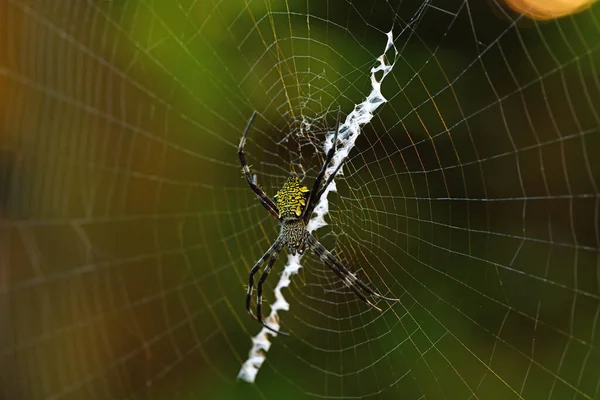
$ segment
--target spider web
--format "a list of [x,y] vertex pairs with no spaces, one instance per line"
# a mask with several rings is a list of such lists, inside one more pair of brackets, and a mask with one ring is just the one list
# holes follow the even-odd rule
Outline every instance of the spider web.
[[[513,12],[500,0],[351,1],[37,1],[5,0],[0,8],[0,239],[0,399],[177,398],[271,398],[594,399],[600,397],[600,207],[598,150],[600,146],[599,5],[557,20],[538,22]],[[385,53],[393,68],[381,83],[385,99],[348,152],[316,237],[357,275],[400,303],[379,303],[380,314],[357,299],[318,258],[306,254],[283,294],[290,310],[279,313],[279,324],[291,336],[270,338],[270,349],[253,385],[235,379],[261,327],[247,315],[244,306],[248,271],[278,235],[278,227],[244,182],[235,151],[252,110],[259,111],[245,149],[258,184],[271,196],[293,171],[310,187],[320,167],[339,107],[344,118],[372,92],[370,73],[384,49],[390,31],[397,56]],[[265,285],[266,306],[275,302],[274,291],[288,257],[283,253]]]

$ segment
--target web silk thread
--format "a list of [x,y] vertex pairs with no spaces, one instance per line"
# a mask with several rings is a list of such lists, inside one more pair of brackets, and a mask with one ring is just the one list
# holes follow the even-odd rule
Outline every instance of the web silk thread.
[[[371,69],[370,76],[372,89],[369,95],[360,103],[356,105],[339,129],[337,151],[326,171],[326,177],[332,173],[348,156],[361,132],[361,127],[370,122],[377,108],[387,101],[381,92],[381,85],[386,76],[391,72],[395,64],[398,53],[393,41],[393,31],[388,31],[387,36],[387,41],[384,52],[377,59],[378,64]],[[243,364],[238,374],[238,379],[248,382],[253,383],[260,368],[266,359],[266,355],[272,344],[269,340],[268,335],[277,336],[275,332],[262,328],[260,332],[252,338],[252,347],[249,352],[248,358]],[[291,277],[299,272],[301,265],[300,261],[303,255],[288,255],[287,263],[274,290],[276,301],[272,304],[270,315],[264,320],[275,330],[279,329],[279,311],[288,311],[290,306],[282,294],[282,289],[288,287],[291,282]],[[308,232],[312,232],[326,225],[324,217],[329,212],[328,196],[329,192],[336,191],[335,179],[325,191],[307,227]],[[325,141],[324,150],[325,154],[333,145],[334,133],[330,133]],[[391,63],[388,62],[386,54],[391,48],[394,52],[394,57]],[[337,177],[343,173],[343,169],[339,170]],[[377,79],[378,72],[382,77]]]

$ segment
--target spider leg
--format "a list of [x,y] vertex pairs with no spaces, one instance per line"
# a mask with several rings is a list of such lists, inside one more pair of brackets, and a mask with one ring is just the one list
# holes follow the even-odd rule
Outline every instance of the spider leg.
[[330,175],[320,191],[319,191],[315,197],[315,202],[313,208],[314,209],[318,203],[318,202],[325,191],[326,189],[333,180],[341,168],[343,164],[341,162],[336,168],[332,174]]
[[255,264],[250,271],[249,275],[248,288],[246,300],[246,308],[249,314],[255,319],[257,319],[251,309],[251,299],[254,283],[254,277],[256,273],[257,273],[264,262],[272,255],[275,248],[277,244],[277,241],[271,245],[271,246]]
[[273,265],[278,258],[279,254],[283,247],[283,244],[276,242],[277,246],[274,247],[272,251],[271,257],[260,278],[257,287],[257,320],[266,328],[274,332],[279,334],[288,335],[286,332],[278,331],[270,327],[263,321],[262,310],[262,298],[263,284],[267,278]]
[[[304,210],[303,216],[305,223],[307,223],[314,209],[318,203],[322,194],[325,191],[319,189],[328,165],[333,157],[337,148],[337,140],[340,121],[341,110],[338,110],[337,118],[332,147],[327,154],[324,163],[315,180]],[[339,169],[339,166],[331,177],[329,177],[324,187],[325,188],[327,187]]]
[[330,252],[311,234],[308,233],[306,240],[311,250],[319,257],[321,261],[335,272],[340,278],[360,299],[371,307],[381,312],[381,309],[370,302],[359,290],[359,288],[371,295],[375,297],[390,301],[399,301],[399,299],[386,297],[381,295],[373,290],[353,273],[351,272]]
[[258,187],[250,172],[249,165],[248,167],[244,149],[246,139],[252,125],[254,119],[257,113],[254,111],[248,122],[239,144],[238,151],[238,156],[247,182],[250,187],[257,196],[262,205],[277,219],[279,218],[277,207],[273,201],[265,194],[263,190]]
[[323,263],[331,268],[345,284],[348,287],[355,293],[355,295],[372,308],[380,312],[382,312],[381,308],[378,307],[369,301],[364,294],[359,291],[355,285],[352,279],[355,278],[351,275],[349,276],[344,274],[335,264],[331,264],[329,260],[325,259],[321,259]]

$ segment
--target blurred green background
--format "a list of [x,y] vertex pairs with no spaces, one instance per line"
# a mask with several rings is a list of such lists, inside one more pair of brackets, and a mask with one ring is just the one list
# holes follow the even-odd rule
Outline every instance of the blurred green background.
[[[535,21],[512,12],[500,1],[160,1],[7,1],[0,2],[0,276],[0,399],[189,399],[358,398],[407,399],[600,399],[600,226],[600,109],[600,9],[597,5],[578,14],[551,21]],[[324,134],[333,127],[338,106],[345,117],[371,90],[370,73],[392,29],[398,56],[381,89],[387,101],[363,130],[330,198],[329,224],[315,234],[354,271],[400,301],[375,314],[342,287],[334,275],[310,256],[302,258],[303,268],[284,293],[292,308],[280,314],[282,328],[292,335],[275,339],[254,385],[235,379],[260,326],[247,315],[244,306],[248,271],[275,238],[279,228],[243,181],[236,153],[241,134],[253,110],[259,112],[246,148],[249,162],[261,186],[272,196],[293,170],[310,185],[322,163]],[[283,254],[266,284],[267,305],[287,256]]]

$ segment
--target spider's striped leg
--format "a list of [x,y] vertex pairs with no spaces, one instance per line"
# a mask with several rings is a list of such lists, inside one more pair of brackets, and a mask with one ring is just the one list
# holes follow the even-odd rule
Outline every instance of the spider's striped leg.
[[277,208],[274,202],[265,194],[263,190],[259,188],[252,176],[245,156],[244,149],[246,139],[256,115],[256,111],[254,111],[248,122],[240,142],[238,149],[238,155],[242,169],[243,169],[244,175],[248,184],[252,190],[257,196],[262,205],[272,214],[274,218],[278,219],[279,217]]
[[354,277],[352,275],[348,276],[343,274],[343,272],[339,270],[335,264],[331,264],[329,259],[322,259],[323,263],[331,268],[346,285],[348,287],[364,302],[372,308],[376,310],[381,312],[382,310],[367,299],[365,295],[358,290],[353,281]]
[[251,309],[251,298],[253,289],[254,281],[254,276],[259,270],[262,264],[272,255],[274,250],[278,244],[278,241],[275,241],[270,247],[263,255],[255,264],[252,268],[249,274],[249,278],[247,295],[246,302],[246,308],[250,315],[255,319],[258,319],[254,314]]
[[278,333],[285,335],[289,335],[286,332],[278,331],[270,327],[263,321],[262,310],[262,297],[263,283],[267,278],[273,265],[278,258],[279,254],[283,247],[283,243],[276,242],[277,246],[273,246],[271,257],[260,278],[257,287],[257,319],[263,326],[272,331]]
[[333,178],[339,169],[339,166],[332,175],[328,179],[322,190],[319,188],[325,173],[328,165],[333,157],[337,148],[337,140],[340,121],[341,110],[338,110],[337,118],[332,147],[327,154],[323,165],[316,178],[311,191],[310,192],[303,214],[304,221],[307,223],[314,209],[318,203],[322,194]]
[[381,311],[381,309],[373,304],[357,289],[360,288],[370,295],[390,301],[399,301],[399,299],[385,297],[376,292],[349,270],[311,234],[307,234],[307,242],[312,251],[319,257],[324,264],[331,268],[354,293],[363,301],[376,310]]
[[345,276],[348,276],[351,281],[356,284],[369,294],[369,295],[389,301],[399,302],[400,300],[396,298],[392,298],[384,296],[378,293],[372,289],[363,281],[359,278],[353,273],[348,270],[346,266],[339,261],[335,256],[325,249],[331,258],[330,262],[334,263],[341,271]]

